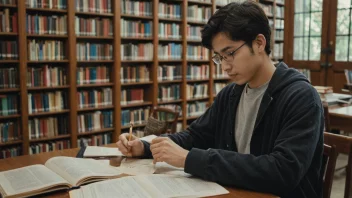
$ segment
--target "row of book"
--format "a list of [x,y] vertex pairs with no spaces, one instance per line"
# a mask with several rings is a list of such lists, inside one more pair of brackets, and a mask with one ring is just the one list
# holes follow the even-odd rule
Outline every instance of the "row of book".
[[347,70],[346,68],[345,73],[345,74],[347,82],[348,85],[352,85],[352,70]]
[[182,79],[182,66],[180,65],[160,65],[162,66],[158,66],[158,81],[165,81],[178,80]]
[[82,114],[78,115],[77,117],[78,133],[84,133],[92,131],[99,130],[107,128],[112,128],[113,126],[113,111],[95,111],[97,112]]
[[228,76],[225,71],[221,68],[221,65],[215,64],[214,68],[215,66],[214,74],[214,78],[228,78]]
[[271,5],[260,3],[260,5],[264,11],[266,15],[272,17],[274,12],[273,11],[273,5]]
[[187,110],[187,114],[186,116],[188,117],[199,116],[203,114],[205,112],[207,108],[208,102],[200,102],[196,101],[196,102],[187,103],[186,110]]
[[35,14],[37,15],[32,15],[26,14],[26,25],[27,33],[30,34],[45,34],[62,35],[66,35],[67,33],[67,15],[59,16],[58,15],[46,16]]
[[159,38],[174,39],[181,39],[180,24],[174,23],[164,23],[160,22],[159,25],[159,32],[158,34]]
[[79,138],[77,141],[78,148],[80,148],[88,146],[100,146],[112,143],[112,133],[103,133],[105,134],[95,135],[94,135],[90,137]]
[[32,39],[34,40],[28,40],[28,59],[31,61],[52,60],[64,60],[65,56],[64,55],[64,43],[63,41],[53,40],[38,40]]
[[149,117],[150,113],[150,109],[148,108],[139,108],[141,109],[126,110],[122,110],[121,113],[121,126],[130,126],[130,122],[132,122],[134,125],[145,124]]
[[187,70],[187,74],[186,78],[189,80],[205,79],[209,79],[209,65],[188,65]]
[[4,143],[14,141],[21,139],[21,130],[20,126],[22,126],[16,122],[7,122],[3,123],[0,123],[0,143]]
[[283,18],[284,16],[284,7],[281,7],[277,6],[276,9],[276,17]]
[[29,114],[43,112],[50,112],[59,111],[67,109],[68,106],[67,101],[67,93],[62,91],[55,91],[55,92],[35,93],[29,93],[28,96],[28,100]]
[[131,44],[122,44],[121,47],[121,54],[122,60],[152,60],[153,58],[153,44],[151,43],[145,43],[133,44],[129,43]]
[[181,93],[180,95],[181,89],[179,84],[174,84],[172,85],[165,85],[159,86],[158,95],[158,102],[169,101],[177,100],[181,98]]
[[297,70],[307,77],[308,80],[311,81],[311,73],[309,69],[297,69]]
[[275,28],[278,29],[284,29],[284,20],[282,19],[276,19],[275,22]]
[[204,98],[209,96],[208,93],[208,84],[207,84],[203,83],[205,84],[187,84],[186,88],[187,94],[187,99]]
[[141,65],[137,66],[125,66],[120,68],[120,79],[121,83],[126,83],[143,82],[149,82],[150,80],[150,73],[148,67],[145,65]]
[[213,92],[216,96],[227,84],[225,83],[214,83]]
[[121,29],[121,36],[124,37],[135,37],[139,38],[152,37],[153,28],[153,24],[152,21],[140,21],[126,20],[122,18],[120,21]]
[[55,151],[60,150],[67,149],[71,148],[70,141],[71,140],[63,140],[59,141],[55,141],[44,143],[40,143],[31,145],[29,149],[29,154],[31,155],[40,153],[45,152]]
[[78,85],[91,84],[101,84],[110,82],[111,70],[111,68],[103,65],[102,66],[90,67],[81,67],[77,68],[77,77],[76,75]]
[[215,3],[215,4],[220,6],[224,6],[232,2],[243,2],[247,0],[216,0]]
[[17,88],[19,84],[18,73],[18,69],[16,68],[0,68],[0,89],[9,88]]
[[208,60],[209,58],[209,51],[208,49],[201,46],[187,45],[187,59],[192,60]]
[[17,23],[18,17],[17,12],[13,13],[10,13],[9,9],[7,8],[3,10],[0,10],[0,32],[13,32],[17,33],[18,31],[18,27]]
[[283,53],[284,47],[284,43],[276,43],[274,44],[273,57],[279,59],[283,59]]
[[0,43],[0,60],[18,60],[18,48],[17,41],[5,41],[1,40]]
[[13,115],[18,113],[18,100],[17,102],[18,96],[16,95],[12,95],[8,94],[6,95],[0,95],[0,116],[4,116]]
[[111,13],[112,11],[112,4],[111,0],[75,0],[76,11],[82,12],[86,12],[103,13]]
[[113,24],[111,19],[107,18],[85,18],[76,16],[75,19],[75,32],[77,36],[112,36],[113,34]]
[[16,5],[17,4],[17,0],[0,0],[0,4],[3,5]]
[[63,135],[68,134],[68,126],[69,126],[67,117],[65,116],[60,116],[56,117],[50,117],[36,118],[28,121],[28,125],[29,139],[33,139],[46,138],[55,137],[59,135]]
[[121,105],[126,105],[131,104],[140,103],[144,102],[144,90],[139,88],[134,88],[136,89],[123,89],[121,92],[121,96],[120,101]]
[[26,0],[26,6],[29,8],[42,8],[59,9],[66,9],[67,7],[67,0]]
[[0,155],[0,159],[3,159],[13,157],[20,156],[22,152],[22,150],[21,146],[16,146],[18,147],[7,148],[1,149]]
[[284,40],[284,30],[275,30],[275,35],[274,33],[275,37],[275,40]]
[[205,23],[210,18],[212,14],[211,9],[211,7],[202,6],[196,5],[188,5],[187,10],[187,20],[189,21],[200,22]]
[[182,55],[182,44],[172,43],[167,43],[169,44],[165,44],[159,45],[158,50],[158,56],[159,60],[180,60]]
[[153,6],[152,7],[152,2],[140,1],[126,0],[122,0],[121,7],[121,13],[124,14],[140,16],[152,16]]
[[113,47],[111,44],[107,44],[93,43],[85,42],[87,43],[78,43],[76,44],[77,60],[80,61],[99,60],[112,60],[113,51]]
[[201,40],[201,32],[202,28],[201,26],[197,26],[189,25],[188,23],[187,28],[187,39],[190,40]]
[[39,67],[31,67],[27,68],[27,86],[30,87],[40,87],[45,86],[43,87],[59,86],[66,85],[67,83],[67,73],[66,68],[62,67],[57,67],[46,65]]
[[108,106],[112,105],[112,97],[113,97],[111,88],[104,88],[97,90],[98,89],[92,90],[86,90],[77,92],[77,104],[80,109],[87,108],[99,107],[104,106]]
[[170,4],[162,2],[159,2],[158,7],[158,16],[161,18],[177,19],[181,19],[181,5],[177,4]]

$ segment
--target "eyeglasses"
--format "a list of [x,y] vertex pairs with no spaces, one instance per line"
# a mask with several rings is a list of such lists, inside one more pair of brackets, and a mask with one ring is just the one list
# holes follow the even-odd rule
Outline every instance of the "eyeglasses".
[[221,63],[224,59],[226,62],[230,62],[234,60],[234,55],[236,51],[237,51],[246,44],[246,42],[244,43],[239,47],[233,51],[228,53],[227,54],[223,56],[219,54],[214,55],[212,58],[213,62],[216,64],[221,64]]

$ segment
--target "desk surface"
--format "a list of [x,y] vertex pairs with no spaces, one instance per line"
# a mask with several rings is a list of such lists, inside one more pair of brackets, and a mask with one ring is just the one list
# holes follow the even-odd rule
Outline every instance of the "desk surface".
[[352,118],[352,106],[349,106],[345,107],[341,107],[337,108],[329,109],[329,114],[340,116],[344,116],[347,117]]
[[[46,161],[52,157],[59,156],[66,156],[75,157],[79,149],[70,149],[59,151],[50,152],[33,155],[22,156],[0,160],[0,171],[4,171],[31,165],[36,164],[45,164]],[[213,196],[219,198],[270,198],[277,197],[271,195],[260,193],[253,192],[239,189],[226,187],[226,188],[230,193],[226,195],[218,196]],[[69,193],[61,191],[57,192],[51,193],[43,197],[52,197],[69,198]],[[111,144],[110,147],[111,147],[115,144]]]

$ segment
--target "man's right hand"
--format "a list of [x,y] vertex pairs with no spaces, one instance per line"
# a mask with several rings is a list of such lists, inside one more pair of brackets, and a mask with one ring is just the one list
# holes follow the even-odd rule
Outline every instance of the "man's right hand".
[[144,153],[144,145],[140,139],[133,135],[132,136],[131,141],[128,141],[129,135],[129,133],[124,133],[119,136],[119,141],[116,143],[118,148],[122,153],[123,154],[129,157],[138,157],[143,155]]

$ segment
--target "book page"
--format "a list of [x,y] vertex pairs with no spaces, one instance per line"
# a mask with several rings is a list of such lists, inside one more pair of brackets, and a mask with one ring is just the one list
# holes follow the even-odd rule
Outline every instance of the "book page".
[[143,140],[149,143],[151,143],[153,139],[157,138],[159,136],[153,135],[150,135],[140,138],[140,140]]
[[87,146],[84,153],[83,157],[102,157],[119,156],[124,156],[118,149],[118,148],[99,147],[97,146]]
[[96,177],[100,178],[117,176],[121,174],[120,171],[110,166],[106,165],[102,163],[97,160],[91,159],[78,158],[68,157],[53,157],[46,162],[45,166],[52,170],[61,176],[74,186],[80,185],[81,180],[90,177]]
[[70,198],[94,198],[98,197],[111,198],[148,198],[161,197],[161,195],[154,192],[153,194],[149,194],[136,182],[134,177],[124,177],[122,178],[114,179],[100,182],[83,186],[79,189],[70,192]]
[[56,185],[65,184],[67,185],[67,188],[69,188],[68,182],[57,174],[49,169],[43,165],[34,165],[7,171],[0,172],[0,186],[5,192],[7,196],[19,194],[21,193],[33,191]]
[[184,168],[181,168],[175,167],[166,163],[167,162],[157,162],[155,165],[156,170],[155,171],[154,173],[157,174],[163,174],[179,176],[186,177],[190,177],[193,175],[184,172]]
[[156,169],[152,159],[140,159],[126,158],[128,159],[123,159],[119,168],[118,166],[118,169],[122,172],[129,175],[145,175],[152,174],[154,173]]

